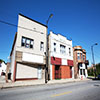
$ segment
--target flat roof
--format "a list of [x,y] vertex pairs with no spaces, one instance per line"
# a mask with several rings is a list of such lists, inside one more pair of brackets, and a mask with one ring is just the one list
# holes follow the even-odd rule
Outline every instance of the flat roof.
[[28,17],[20,13],[18,14],[28,19],[37,23],[46,27],[48,26],[46,25],[41,23]]

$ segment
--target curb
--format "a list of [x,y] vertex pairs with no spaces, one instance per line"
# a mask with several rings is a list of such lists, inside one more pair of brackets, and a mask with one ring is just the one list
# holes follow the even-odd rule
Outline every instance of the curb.
[[17,84],[11,85],[11,84],[7,86],[5,86],[1,85],[0,87],[1,91],[3,89],[13,88],[20,87],[33,86],[48,85],[59,84],[71,83],[76,82],[90,81],[89,80],[89,79],[85,80],[77,80],[67,81],[69,80],[62,82],[57,82],[49,83],[49,81],[46,85],[46,83],[34,84]]

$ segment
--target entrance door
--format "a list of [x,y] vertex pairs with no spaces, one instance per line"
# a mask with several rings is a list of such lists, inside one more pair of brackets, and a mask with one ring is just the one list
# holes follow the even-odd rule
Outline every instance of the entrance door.
[[56,65],[55,68],[55,79],[61,79],[61,70],[60,66]]
[[72,66],[70,66],[70,78],[72,78]]

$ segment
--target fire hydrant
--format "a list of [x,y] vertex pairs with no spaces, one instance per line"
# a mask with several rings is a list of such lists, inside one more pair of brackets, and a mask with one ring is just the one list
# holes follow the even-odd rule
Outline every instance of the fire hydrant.
[[83,80],[83,76],[81,76],[81,80]]

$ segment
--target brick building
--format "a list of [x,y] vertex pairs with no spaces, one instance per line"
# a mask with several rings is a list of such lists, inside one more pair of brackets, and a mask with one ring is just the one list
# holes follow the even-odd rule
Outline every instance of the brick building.
[[86,78],[88,76],[87,71],[87,67],[89,63],[87,59],[86,61],[86,53],[85,49],[84,49],[80,46],[74,46],[73,49],[73,54],[74,68],[74,74],[75,78],[83,78],[81,77]]

